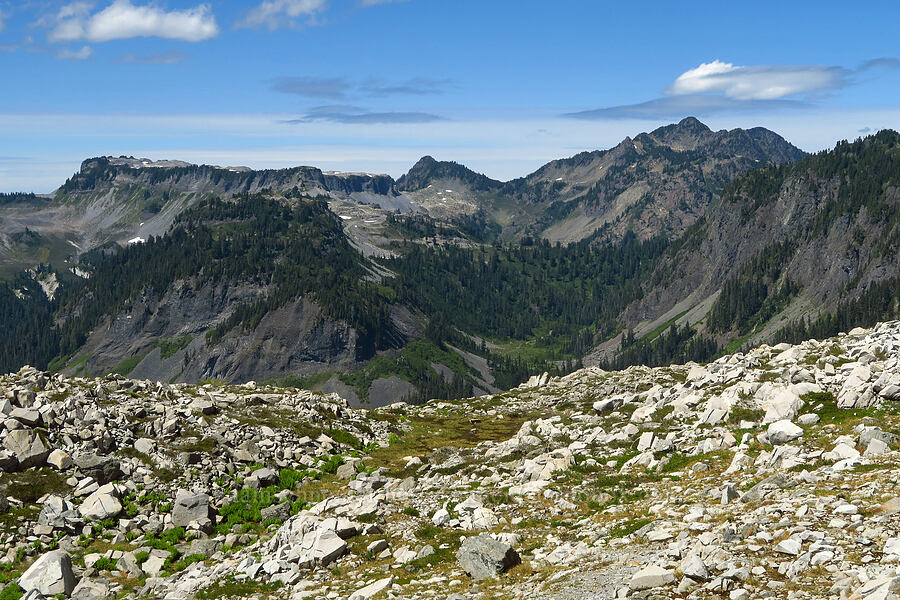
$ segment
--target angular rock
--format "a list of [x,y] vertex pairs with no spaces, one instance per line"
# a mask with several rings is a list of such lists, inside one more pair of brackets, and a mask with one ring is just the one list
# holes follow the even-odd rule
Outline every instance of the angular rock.
[[47,459],[47,463],[60,471],[65,470],[72,466],[73,460],[67,452],[59,449],[54,449],[49,455]]
[[123,507],[116,494],[112,484],[106,484],[88,496],[79,507],[79,512],[84,518],[92,520],[104,520],[108,518],[116,517],[122,513]]
[[674,572],[655,565],[650,565],[634,574],[629,582],[630,589],[637,591],[670,585],[676,581]]
[[80,581],[75,587],[71,595],[71,600],[107,600],[111,598],[115,595],[107,584],[102,581],[95,581],[85,578]]
[[8,432],[4,445],[15,457],[19,468],[24,469],[41,466],[45,463],[50,451],[37,433],[29,429],[19,429]]
[[187,527],[193,521],[201,524],[204,522],[210,522],[215,518],[215,513],[210,505],[210,497],[206,494],[195,494],[186,493],[177,496],[175,500],[172,515],[172,521],[175,526]]
[[71,558],[67,552],[56,550],[47,553],[38,558],[21,576],[18,583],[21,588],[27,592],[36,590],[45,596],[53,596],[58,594],[71,595],[77,584],[73,571]]
[[349,600],[368,600],[378,594],[390,589],[393,583],[393,577],[389,575],[389,577],[376,581],[358,590],[349,596]]
[[78,456],[74,458],[75,466],[86,476],[91,477],[101,486],[114,481],[121,479],[123,475],[119,461],[111,457],[104,457],[91,454]]
[[521,563],[520,555],[508,544],[498,541],[489,535],[483,534],[467,538],[461,546],[456,555],[459,564],[462,568],[473,580],[477,581],[496,576]]
[[786,419],[782,419],[769,425],[766,435],[769,442],[774,445],[780,445],[788,443],[803,436],[803,429]]

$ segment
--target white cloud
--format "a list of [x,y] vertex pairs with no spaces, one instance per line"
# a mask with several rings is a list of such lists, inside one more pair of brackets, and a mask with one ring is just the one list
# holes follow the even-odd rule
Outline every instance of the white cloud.
[[0,32],[2,32],[5,28],[5,16],[2,10],[0,10]]
[[787,97],[808,95],[828,90],[844,88],[851,71],[838,67],[814,66],[738,66],[717,60],[710,63],[705,63],[680,75],[664,92],[670,95],[680,95],[710,93],[717,93],[734,100],[773,100]]
[[49,36],[51,42],[66,42],[80,40],[98,42],[139,37],[156,37],[191,42],[198,42],[215,37],[220,32],[209,4],[201,4],[193,8],[167,11],[154,4],[139,6],[132,4],[130,0],[114,0],[113,4],[91,15],[92,5],[86,2],[77,2],[64,6],[59,13],[56,26]]
[[312,17],[326,8],[327,0],[266,0],[247,14],[243,21],[238,23],[238,27],[257,27],[264,26],[270,29],[276,29],[283,26],[296,26],[296,19],[303,17]]
[[77,50],[66,49],[62,49],[56,52],[55,57],[62,60],[85,60],[91,57],[94,53],[92,48],[86,45]]

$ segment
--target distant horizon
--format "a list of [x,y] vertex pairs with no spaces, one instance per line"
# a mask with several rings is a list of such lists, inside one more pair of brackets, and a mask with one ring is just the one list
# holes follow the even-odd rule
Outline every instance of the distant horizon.
[[[503,183],[528,176],[551,161],[568,158],[583,152],[604,151],[612,149],[627,137],[634,137],[642,133],[649,133],[658,128],[679,123],[681,120],[693,117],[689,115],[675,121],[662,123],[657,127],[644,131],[636,131],[607,146],[572,150],[570,154],[549,157],[539,162],[528,171],[504,178],[498,177],[474,167],[470,163],[456,158],[439,156],[437,152],[426,152],[408,162],[405,168],[398,167],[394,172],[359,169],[333,169],[309,162],[286,163],[282,161],[276,161],[277,165],[252,161],[241,163],[225,163],[202,160],[187,160],[181,156],[122,153],[114,154],[108,153],[82,157],[70,172],[61,178],[54,188],[44,191],[21,189],[0,189],[0,193],[31,193],[41,196],[51,195],[69,178],[79,172],[82,163],[93,158],[132,158],[136,160],[145,159],[153,162],[174,161],[189,163],[194,166],[205,166],[224,169],[233,168],[248,168],[254,171],[269,170],[282,170],[305,167],[316,168],[326,173],[357,174],[376,176],[386,175],[396,180],[407,173],[422,158],[430,156],[439,162],[455,162],[473,171]],[[809,154],[834,148],[840,141],[851,141],[873,135],[885,129],[894,129],[888,127],[865,132],[857,132],[857,136],[836,139],[829,145],[812,149],[805,148],[775,130],[764,127],[777,134],[796,147]],[[762,126],[754,125],[739,127],[713,127],[705,120],[697,119],[713,131],[740,129],[749,129]]]
[[40,2],[0,1],[0,63],[7,92],[0,103],[0,190],[48,192],[70,175],[85,156],[123,155],[276,168],[306,163],[326,170],[378,172],[398,176],[420,155],[455,160],[500,181],[519,177],[556,158],[614,145],[622,138],[694,115],[715,129],[763,126],[804,150],[814,152],[882,128],[900,129],[900,59],[894,28],[900,17],[900,3],[874,0],[863,9],[833,0],[741,4],[674,3],[646,0],[624,5],[564,0],[551,4],[534,0],[430,2],[423,0],[44,0]]

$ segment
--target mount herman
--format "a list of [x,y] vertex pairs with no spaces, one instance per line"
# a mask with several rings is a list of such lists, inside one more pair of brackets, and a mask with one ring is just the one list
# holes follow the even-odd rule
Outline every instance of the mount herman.
[[380,405],[400,399],[455,398],[512,388],[539,370],[562,374],[583,363],[620,366],[709,359],[745,344],[826,336],[897,315],[900,207],[900,135],[890,130],[809,157],[771,131],[759,128],[716,132],[690,118],[625,140],[614,148],[550,162],[525,178],[500,183],[458,164],[425,157],[397,181],[383,175],[328,173],[312,167],[261,171],[119,157],[90,159],[51,196],[5,195],[0,202],[0,266],[7,280],[0,288],[0,371],[16,370],[25,363],[73,374],[100,375],[112,372],[165,382],[272,381],[339,393],[356,405]]

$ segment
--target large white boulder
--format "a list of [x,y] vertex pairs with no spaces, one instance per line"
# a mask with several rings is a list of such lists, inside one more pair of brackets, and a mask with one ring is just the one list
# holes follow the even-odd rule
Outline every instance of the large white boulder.
[[36,590],[45,596],[54,596],[58,594],[71,595],[77,584],[72,568],[72,562],[70,556],[65,551],[58,550],[47,553],[38,558],[20,578],[18,583],[21,588],[27,592]]
[[803,436],[803,429],[786,419],[783,419],[770,424],[767,430],[766,436],[769,442],[774,445],[779,445],[788,443]]

